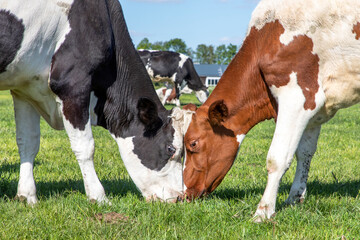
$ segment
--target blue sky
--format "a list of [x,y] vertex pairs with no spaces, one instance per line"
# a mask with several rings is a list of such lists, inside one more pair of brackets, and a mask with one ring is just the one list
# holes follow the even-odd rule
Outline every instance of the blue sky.
[[146,36],[151,42],[160,41],[166,41],[175,38],[182,38],[188,46],[195,50],[198,44],[202,44],[218,46],[218,45],[230,43],[240,45],[244,38],[247,30],[247,26],[253,10],[257,4],[259,0],[120,0],[128,27],[135,46]]

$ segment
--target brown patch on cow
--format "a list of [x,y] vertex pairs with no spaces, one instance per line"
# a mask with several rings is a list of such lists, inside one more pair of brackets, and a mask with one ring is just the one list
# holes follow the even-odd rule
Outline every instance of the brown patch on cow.
[[122,222],[128,222],[130,218],[122,214],[114,212],[109,212],[111,213],[98,213],[94,215],[94,218],[99,221],[107,223],[114,224]]
[[197,106],[194,104],[190,103],[190,104],[185,105],[181,108],[184,110],[194,111],[194,113],[197,109]]
[[175,87],[174,87],[171,92],[169,96],[166,101],[170,101],[169,102],[176,98],[176,92]]
[[355,23],[353,27],[352,33],[356,34],[355,35],[356,40],[359,40],[360,36],[360,24],[359,21],[356,25]]
[[319,57],[315,54],[312,53],[313,49],[313,40],[307,36],[303,35],[294,36],[293,40],[287,45],[282,44],[280,41],[280,37],[284,32],[285,30],[278,20],[274,22],[268,23],[261,29],[257,30],[254,26],[251,30],[249,37],[255,37],[258,42],[259,49],[261,56],[259,61],[259,65],[265,80],[268,86],[274,86],[278,88],[287,85],[290,81],[290,75],[293,71],[297,76],[297,82],[301,89],[305,98],[304,109],[307,110],[312,110],[316,108],[315,95],[319,89],[318,79],[319,67]]
[[277,171],[277,165],[275,161],[273,159],[269,158],[268,160],[267,158],[267,169],[268,173],[272,173],[276,171]]
[[162,91],[163,95],[165,95],[167,90],[165,87]]

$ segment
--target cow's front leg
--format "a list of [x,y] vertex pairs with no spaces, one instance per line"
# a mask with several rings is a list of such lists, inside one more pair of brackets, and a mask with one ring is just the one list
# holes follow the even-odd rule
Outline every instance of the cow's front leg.
[[285,202],[287,204],[293,204],[297,202],[301,202],[304,201],[306,192],[306,187],[311,160],[315,152],[317,147],[317,143],[320,132],[321,127],[320,125],[315,127],[306,129],[302,137],[296,152],[297,163],[297,167],[295,177],[290,191],[289,196]]
[[280,182],[282,177],[290,166],[295,152],[298,147],[299,143],[304,131],[305,130],[310,119],[313,117],[323,104],[324,96],[320,94],[315,109],[304,109],[304,97],[301,90],[290,83],[288,88],[287,86],[279,89],[274,89],[274,92],[279,94],[278,101],[278,116],[274,135],[267,157],[267,163],[268,179],[265,191],[259,204],[255,214],[255,221],[260,222],[265,219],[269,219],[275,212],[276,199]]
[[33,166],[34,160],[39,150],[40,140],[40,116],[30,103],[20,97],[17,93],[12,91],[11,93],[13,98],[14,103],[14,107],[16,127],[16,138],[21,162],[20,169],[20,173],[18,185],[17,193],[16,197],[21,200],[26,200],[28,204],[32,205],[37,202],[36,192],[36,188],[33,173]]
[[[89,111],[88,109],[80,110],[76,111],[71,112],[71,117],[67,116],[70,112],[66,111],[65,115],[63,110],[63,118],[64,126],[69,137],[72,149],[75,155],[81,170],[84,182],[86,194],[90,201],[104,202],[108,202],[107,198],[106,198],[104,189],[99,180],[97,175],[95,171],[93,159],[95,146],[89,117],[86,125],[80,126],[75,127],[71,120],[71,119],[75,119],[74,116],[80,117],[81,116],[89,116],[89,114],[81,114],[81,111]],[[67,109],[72,106],[66,106],[60,101],[62,105],[62,109]]]

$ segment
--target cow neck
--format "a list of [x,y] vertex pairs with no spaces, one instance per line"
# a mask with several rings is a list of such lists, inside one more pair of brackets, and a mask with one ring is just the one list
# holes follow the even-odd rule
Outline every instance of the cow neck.
[[125,131],[127,136],[132,129],[130,125],[139,122],[135,120],[137,115],[137,103],[140,98],[147,98],[152,100],[157,105],[160,118],[164,121],[168,112],[161,103],[154,90],[152,83],[140,58],[134,47],[130,37],[122,11],[121,7],[118,1],[111,0],[109,6],[110,16],[113,28],[113,39],[116,62],[116,80],[108,90],[106,94],[108,99],[104,109],[107,121],[107,127],[111,133],[118,137],[124,135]]
[[258,123],[267,119],[276,118],[277,107],[275,99],[272,96],[264,80],[258,64],[255,46],[257,45],[248,37],[244,42],[243,46],[227,68],[217,86],[204,105],[210,106],[213,102],[223,99],[229,110],[229,118],[224,122],[224,126],[234,131],[235,135],[247,134],[248,131]]

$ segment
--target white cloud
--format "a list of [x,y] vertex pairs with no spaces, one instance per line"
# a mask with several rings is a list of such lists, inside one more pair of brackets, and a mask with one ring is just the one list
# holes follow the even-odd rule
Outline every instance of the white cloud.
[[223,44],[230,44],[230,43],[232,44],[239,45],[243,42],[244,38],[239,36],[230,37],[226,36],[222,37],[218,40]]

